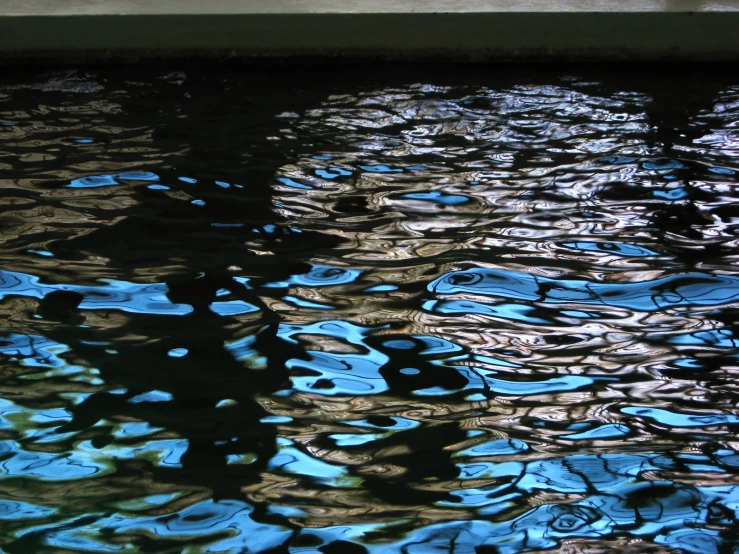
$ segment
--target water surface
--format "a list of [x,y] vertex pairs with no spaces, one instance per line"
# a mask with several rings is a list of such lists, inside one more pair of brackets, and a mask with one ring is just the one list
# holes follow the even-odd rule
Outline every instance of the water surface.
[[401,67],[131,68],[6,71],[0,81],[0,552],[184,552],[399,553],[640,552],[737,553],[739,510],[739,270],[737,266],[739,211],[739,78],[700,67],[632,68],[469,68]]

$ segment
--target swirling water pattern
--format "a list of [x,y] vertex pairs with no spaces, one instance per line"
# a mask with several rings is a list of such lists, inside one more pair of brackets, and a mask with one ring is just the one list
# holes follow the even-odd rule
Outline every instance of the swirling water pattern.
[[462,78],[439,68],[226,68],[12,71],[0,78],[0,312],[0,552],[376,553],[669,552],[739,553],[739,273],[737,266],[739,219],[739,82],[709,68],[632,68],[618,75],[577,68],[471,68]]

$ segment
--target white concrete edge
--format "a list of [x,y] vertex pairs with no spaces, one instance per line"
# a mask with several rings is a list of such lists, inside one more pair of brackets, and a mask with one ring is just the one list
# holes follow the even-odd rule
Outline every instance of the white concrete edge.
[[528,14],[535,13],[690,13],[739,11],[739,0],[175,0],[3,0],[0,4],[0,15],[17,17],[40,16],[158,15],[287,14],[342,14],[499,13]]
[[18,17],[39,16],[126,15],[285,14],[330,14],[425,13],[653,13],[716,12],[739,11],[739,0],[516,0],[175,0],[3,0],[0,4],[0,15]]

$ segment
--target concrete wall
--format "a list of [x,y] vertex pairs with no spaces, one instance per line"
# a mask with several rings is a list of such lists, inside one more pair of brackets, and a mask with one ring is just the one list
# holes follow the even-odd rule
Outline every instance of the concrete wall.
[[483,60],[529,58],[608,59],[739,59],[739,0],[292,0],[0,0],[0,57],[7,59],[80,59],[160,57],[202,55],[222,57],[301,56],[334,56],[372,58]]

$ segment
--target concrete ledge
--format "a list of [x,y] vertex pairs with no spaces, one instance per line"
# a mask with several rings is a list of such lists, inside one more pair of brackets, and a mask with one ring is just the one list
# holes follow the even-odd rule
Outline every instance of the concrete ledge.
[[32,59],[85,60],[132,57],[142,58],[201,56],[235,57],[298,56],[340,56],[350,58],[487,60],[528,58],[649,60],[662,59],[699,60],[739,60],[739,0],[710,1],[688,0],[366,0],[74,0],[6,0],[0,4],[0,56],[6,60]]

